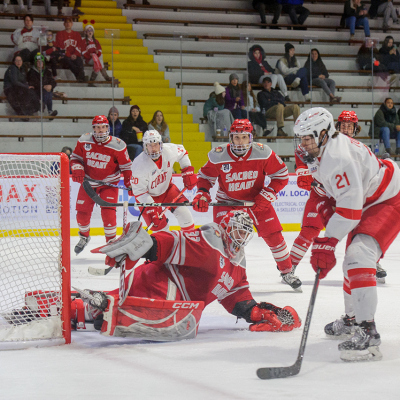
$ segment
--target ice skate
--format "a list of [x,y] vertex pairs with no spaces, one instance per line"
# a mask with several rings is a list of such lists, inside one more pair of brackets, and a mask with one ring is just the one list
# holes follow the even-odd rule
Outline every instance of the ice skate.
[[378,347],[381,343],[380,336],[376,331],[375,322],[370,322],[364,321],[356,327],[354,335],[349,340],[339,344],[338,348],[341,353],[340,358],[345,361],[351,362],[362,361],[376,361],[381,360],[382,356]]
[[79,232],[79,235],[80,239],[78,243],[75,247],[74,250],[76,255],[77,255],[83,251],[83,250],[89,242],[91,238],[90,236],[86,237],[82,235]]
[[354,333],[355,329],[355,317],[349,317],[347,314],[338,319],[326,325],[324,329],[325,333],[330,337],[336,339],[346,338],[350,335]]
[[292,287],[295,291],[299,292],[303,292],[302,291],[301,287],[302,283],[298,277],[294,275],[293,271],[288,273],[284,274],[281,274],[282,280],[282,282],[287,284]]
[[377,282],[381,283],[385,283],[385,278],[387,275],[387,274],[386,270],[383,269],[379,263],[377,263],[376,266],[376,278]]

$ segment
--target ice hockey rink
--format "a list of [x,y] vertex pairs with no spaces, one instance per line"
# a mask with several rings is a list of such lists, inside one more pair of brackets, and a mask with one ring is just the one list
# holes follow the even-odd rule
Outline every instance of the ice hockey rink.
[[[380,348],[384,358],[377,362],[346,363],[340,360],[337,346],[340,341],[326,338],[323,327],[342,315],[343,307],[341,263],[344,253],[344,240],[339,244],[336,253],[339,265],[320,283],[303,363],[299,375],[289,378],[264,381],[257,378],[256,371],[259,367],[292,365],[296,360],[303,328],[284,333],[250,332],[244,320],[238,321],[216,302],[208,306],[203,313],[197,338],[176,343],[159,343],[129,339],[104,337],[96,332],[72,332],[72,344],[63,346],[0,352],[0,400],[25,399],[135,399],[139,400],[156,399],[230,399],[339,399],[366,400],[379,398],[387,400],[400,399],[400,309],[399,305],[400,287],[400,238],[397,238],[381,263],[388,273],[385,284],[378,284],[378,309],[375,320],[382,340]],[[297,293],[281,282],[270,251],[262,239],[255,237],[246,248],[248,278],[255,300],[271,302],[279,306],[292,305],[304,322],[315,275],[309,263],[309,251],[296,272],[303,283],[303,293]],[[101,256],[89,251],[104,243],[104,237],[95,236],[84,251],[77,258],[72,251],[78,237],[71,237],[72,271],[72,285],[77,287],[104,290],[117,288],[119,275],[115,270],[106,276],[96,277],[88,274],[87,267],[100,267],[104,264]],[[298,232],[286,232],[285,237],[290,247]]]

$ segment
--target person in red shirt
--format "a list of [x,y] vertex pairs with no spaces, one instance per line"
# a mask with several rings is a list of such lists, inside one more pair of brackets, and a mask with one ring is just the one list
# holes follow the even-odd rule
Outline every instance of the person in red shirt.
[[79,82],[83,82],[85,79],[83,62],[82,57],[81,43],[82,41],[80,34],[77,32],[72,30],[73,22],[71,17],[66,17],[64,20],[64,24],[65,30],[57,33],[55,42],[53,47],[59,48],[65,51],[65,55],[62,59],[63,66],[71,70],[71,71]]
[[[216,197],[216,201],[255,201],[254,206],[245,209],[253,220],[258,232],[271,249],[273,255],[284,282],[288,284],[294,289],[298,289],[301,285],[301,281],[293,275],[291,262],[287,245],[282,233],[282,228],[272,204],[277,198],[278,192],[288,184],[288,171],[286,166],[279,156],[266,145],[252,142],[252,135],[253,127],[248,119],[235,120],[230,129],[230,143],[219,146],[210,151],[208,155],[209,160],[200,170],[198,174],[198,191],[193,202],[193,209],[200,212],[207,212],[211,198],[209,191],[218,179],[219,186]],[[213,211],[214,221],[218,223],[232,208],[228,207],[214,207]]]
[[[117,184],[120,179],[121,171],[124,177],[124,183],[127,188],[130,188],[131,170],[131,162],[128,155],[125,143],[119,139],[109,135],[109,122],[105,116],[101,115],[95,117],[92,122],[93,129],[93,133],[87,133],[81,136],[72,154],[70,159],[72,174],[72,181],[82,183],[85,177],[113,184]],[[78,254],[83,250],[90,240],[90,220],[94,205],[94,201],[87,195],[83,187],[81,186],[78,193],[76,207],[80,239],[78,243],[75,247],[75,253]],[[117,225],[116,220],[116,207],[101,207],[101,214],[104,226],[105,235],[107,242],[115,237]],[[109,202],[114,203],[118,201],[118,188],[102,185],[98,183],[91,182],[91,184],[101,198]]]
[[[103,78],[107,81],[111,81],[112,79],[107,73],[106,69],[104,67],[102,52],[102,48],[98,40],[94,36],[94,27],[91,25],[86,25],[84,29],[84,34],[85,36],[82,40],[81,49],[82,47],[82,54],[86,65],[93,65],[93,70],[89,79],[91,81],[95,81],[99,72],[102,74]],[[94,83],[89,83],[88,87],[95,87]]]

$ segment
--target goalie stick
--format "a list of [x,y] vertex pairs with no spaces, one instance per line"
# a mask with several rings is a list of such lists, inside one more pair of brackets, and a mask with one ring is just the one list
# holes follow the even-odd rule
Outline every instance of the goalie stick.
[[[102,276],[106,275],[110,272],[113,267],[109,267],[105,269],[104,268],[100,268],[88,267],[88,272],[92,275],[98,276]],[[174,203],[179,199],[186,189],[184,187],[175,199],[173,199],[173,203]],[[125,232],[126,222],[126,217],[125,210],[127,213],[127,207],[124,207],[124,218],[123,225],[124,229],[123,229]],[[159,215],[160,220],[162,218],[161,217],[172,207],[168,206],[170,207],[166,207]],[[153,221],[145,230],[147,231],[151,229],[154,224]]]
[[[100,206],[105,207],[120,207],[124,205],[124,203],[111,203],[104,200],[99,197],[88,181],[83,181],[83,187],[88,195],[94,202]],[[188,206],[192,206],[192,203],[128,203],[128,206],[141,207],[169,207]],[[209,206],[223,206],[250,207],[254,205],[254,202],[242,201],[244,202],[236,202],[214,203],[209,203]]]
[[293,365],[286,367],[269,367],[261,368],[257,369],[257,376],[261,379],[268,379],[283,378],[296,375],[299,373],[304,355],[305,349],[313,311],[317,293],[319,282],[320,269],[318,269],[315,278],[315,280],[305,321],[298,356],[296,361]]

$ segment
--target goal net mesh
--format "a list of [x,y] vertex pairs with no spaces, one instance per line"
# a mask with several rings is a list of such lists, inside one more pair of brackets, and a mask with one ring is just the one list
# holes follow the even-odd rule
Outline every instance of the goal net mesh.
[[63,269],[70,267],[62,264],[61,210],[63,206],[61,199],[61,156],[56,154],[0,154],[0,342],[11,341],[24,341],[59,338],[63,337],[62,312],[63,304],[62,297]]

